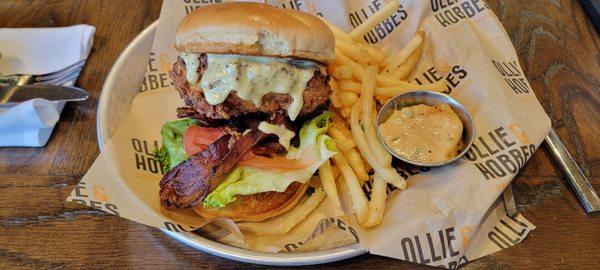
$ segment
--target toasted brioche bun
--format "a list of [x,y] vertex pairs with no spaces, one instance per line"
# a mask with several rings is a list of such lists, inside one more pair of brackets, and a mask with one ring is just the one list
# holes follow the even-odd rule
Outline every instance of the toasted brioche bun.
[[300,199],[305,193],[308,186],[308,181],[305,185],[294,181],[284,192],[266,192],[249,195],[237,196],[235,201],[222,208],[209,207],[205,208],[202,204],[193,207],[193,210],[203,218],[213,218],[222,217],[230,219],[237,222],[246,221],[258,222],[284,213],[288,211],[296,205]]
[[325,23],[315,16],[300,11],[276,8],[266,4],[247,3],[225,3],[208,5],[197,9],[186,16],[179,25],[176,32],[176,49],[182,52],[199,54],[206,53],[236,54],[300,58],[323,62],[327,62],[334,59],[334,51],[335,43],[333,34]]

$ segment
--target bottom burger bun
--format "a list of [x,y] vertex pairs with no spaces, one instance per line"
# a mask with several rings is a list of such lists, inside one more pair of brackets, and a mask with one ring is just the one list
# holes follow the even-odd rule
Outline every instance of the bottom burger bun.
[[295,206],[305,193],[310,181],[304,184],[296,182],[292,183],[284,192],[266,192],[249,195],[237,196],[235,201],[224,207],[205,207],[201,204],[193,207],[194,211],[203,218],[216,218],[220,217],[230,219],[236,222],[246,221],[255,222],[259,222],[269,218],[277,216],[290,210]]

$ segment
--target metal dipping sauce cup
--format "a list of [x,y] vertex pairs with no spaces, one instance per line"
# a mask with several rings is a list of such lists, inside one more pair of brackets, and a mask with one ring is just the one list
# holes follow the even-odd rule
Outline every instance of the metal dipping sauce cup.
[[[415,91],[398,95],[389,100],[381,109],[377,116],[377,125],[376,130],[379,139],[387,151],[395,157],[407,163],[414,165],[428,167],[433,167],[442,166],[453,162],[461,158],[469,149],[472,145],[475,135],[475,126],[471,116],[467,109],[456,100],[449,96],[441,93],[430,91]],[[404,107],[422,104],[434,106],[442,103],[448,104],[455,113],[457,114],[463,125],[463,133],[461,138],[463,145],[460,153],[452,159],[439,163],[422,163],[407,159],[396,153],[392,149],[388,147],[384,140],[379,127],[380,124],[385,122],[395,110],[399,110]]]

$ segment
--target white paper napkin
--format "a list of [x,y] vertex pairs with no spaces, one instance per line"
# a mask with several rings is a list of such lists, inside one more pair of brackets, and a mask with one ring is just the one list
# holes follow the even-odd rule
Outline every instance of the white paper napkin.
[[45,145],[49,138],[53,128],[59,118],[58,104],[44,99],[33,99],[19,104],[6,111],[0,113],[0,147],[7,146],[18,146],[39,147]]
[[76,26],[51,28],[0,28],[0,52],[2,55],[0,59],[0,74],[6,75],[9,74],[44,74],[57,71],[75,63],[80,60],[86,59],[90,52],[93,42],[94,27],[87,25],[74,25]]
[[[46,28],[0,28],[0,75],[17,74],[45,74],[61,70],[81,60],[87,59],[93,44],[94,27],[87,25],[77,25],[68,27]],[[64,106],[65,102],[52,102],[41,99],[34,99],[12,107],[0,107],[0,147],[12,146],[40,147],[45,145],[48,140]],[[72,85],[73,81],[66,84]]]

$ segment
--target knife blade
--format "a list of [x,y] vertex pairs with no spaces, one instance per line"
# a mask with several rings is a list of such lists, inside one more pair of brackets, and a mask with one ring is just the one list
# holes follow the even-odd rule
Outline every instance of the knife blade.
[[17,104],[35,98],[41,98],[52,101],[82,101],[87,99],[89,95],[86,91],[80,88],[68,86],[50,85],[14,85],[12,86],[7,86],[0,88],[0,104],[10,104],[8,105]]

